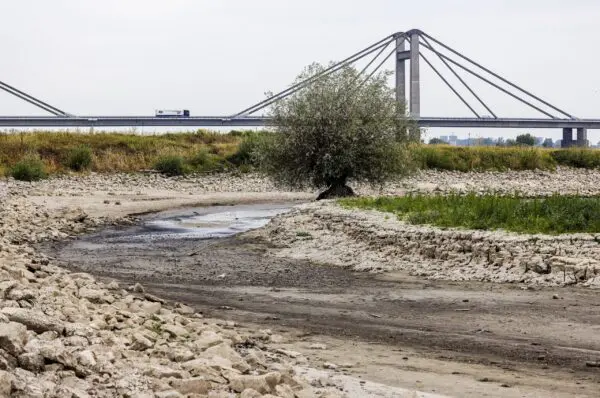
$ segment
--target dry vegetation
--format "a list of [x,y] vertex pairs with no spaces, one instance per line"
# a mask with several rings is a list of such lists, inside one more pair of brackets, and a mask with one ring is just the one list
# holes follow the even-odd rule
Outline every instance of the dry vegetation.
[[[167,175],[174,169],[183,172],[210,172],[239,168],[243,171],[252,166],[251,152],[258,137],[265,132],[235,131],[226,134],[205,130],[157,135],[142,135],[131,133],[109,133],[103,132],[91,134],[61,131],[37,131],[25,133],[0,133],[0,175],[10,175],[16,166],[23,167],[19,162],[32,163],[36,158],[42,161],[44,174],[54,174],[72,170],[76,171],[87,170],[97,172],[131,172],[158,168],[167,164]],[[566,166],[582,168],[600,168],[600,151],[592,149],[553,149],[522,147],[454,147],[446,145],[415,145],[411,151],[416,165],[421,168],[458,171],[553,170],[558,166]],[[89,164],[85,162],[86,151],[91,158]]]

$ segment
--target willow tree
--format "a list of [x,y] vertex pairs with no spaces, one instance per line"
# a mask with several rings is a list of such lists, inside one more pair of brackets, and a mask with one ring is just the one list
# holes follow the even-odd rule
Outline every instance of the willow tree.
[[[389,73],[383,72],[374,75],[367,79],[351,66],[340,71],[318,78],[305,88],[272,105],[270,112],[276,134],[267,135],[258,152],[259,161],[264,171],[278,183],[297,188],[313,187],[324,190],[317,199],[339,196],[350,196],[355,193],[347,184],[351,182],[366,182],[377,186],[391,178],[407,174],[411,168],[407,145],[417,133],[416,126],[406,115],[404,105],[396,102],[394,90],[387,85]],[[297,78],[296,83],[317,75],[327,68],[318,64],[313,64],[305,69]]]

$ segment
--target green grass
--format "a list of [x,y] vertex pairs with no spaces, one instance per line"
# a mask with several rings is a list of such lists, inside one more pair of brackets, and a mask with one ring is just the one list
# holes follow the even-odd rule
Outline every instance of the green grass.
[[600,197],[581,197],[573,195],[557,195],[541,198],[527,198],[516,195],[512,196],[478,195],[473,193],[466,195],[433,196],[417,195],[401,197],[355,198],[339,200],[342,205],[349,208],[373,209],[394,214],[400,219],[412,224],[427,224],[442,227],[455,227],[482,230],[492,230],[501,229],[512,232],[533,234],[600,233]]
[[509,148],[501,147],[457,147],[446,145],[422,145],[415,148],[415,159],[421,168],[467,172],[468,171],[494,171],[517,170],[554,170],[558,162],[552,155],[552,151],[540,148],[513,147]]

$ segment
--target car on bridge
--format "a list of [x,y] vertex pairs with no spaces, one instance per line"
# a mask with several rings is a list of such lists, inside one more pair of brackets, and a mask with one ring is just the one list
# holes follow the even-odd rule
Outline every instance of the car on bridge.
[[156,110],[155,112],[155,116],[158,117],[189,117],[190,115],[190,111],[188,110],[182,109],[184,110]]

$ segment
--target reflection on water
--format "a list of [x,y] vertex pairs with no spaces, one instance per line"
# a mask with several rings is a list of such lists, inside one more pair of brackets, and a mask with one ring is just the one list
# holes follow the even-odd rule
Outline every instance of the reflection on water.
[[226,237],[253,229],[259,228],[267,224],[271,218],[281,213],[288,211],[290,207],[281,205],[272,205],[233,206],[222,210],[203,214],[196,211],[186,215],[180,215],[173,217],[153,220],[146,222],[144,226],[155,235],[172,235],[176,234],[178,238],[195,238],[200,239]]

